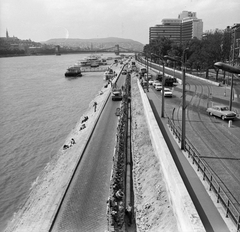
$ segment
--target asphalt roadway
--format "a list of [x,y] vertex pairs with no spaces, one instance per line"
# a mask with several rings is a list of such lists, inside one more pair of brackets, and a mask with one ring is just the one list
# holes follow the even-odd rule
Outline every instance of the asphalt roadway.
[[[230,127],[228,121],[224,121],[218,118],[209,116],[206,112],[207,107],[218,104],[228,105],[230,96],[230,88],[225,86],[217,86],[203,80],[187,77],[186,80],[186,137],[196,149],[199,153],[202,159],[209,165],[212,172],[216,174],[218,183],[224,190],[236,208],[240,211],[240,151],[240,145],[239,141],[240,135],[240,118],[235,119]],[[180,130],[182,126],[182,110],[181,106],[182,96],[182,85],[177,86],[172,88],[173,92],[173,98],[164,98],[165,102],[165,118],[170,117],[174,122],[176,127]],[[161,116],[162,98],[160,91],[156,91],[152,86],[149,93],[147,93],[150,100]],[[240,114],[240,106],[239,99],[235,99],[233,102],[233,109]],[[175,76],[181,79],[181,74],[175,74]]]
[[[110,179],[113,162],[113,156],[115,144],[115,139],[118,119],[115,114],[116,110],[120,105],[120,101],[112,101],[110,97],[102,113],[81,161],[68,192],[61,207],[53,228],[52,231],[65,232],[67,231],[76,232],[102,232],[107,230],[107,204],[106,202],[109,195]],[[125,75],[121,75],[117,83],[120,87],[125,81]]]

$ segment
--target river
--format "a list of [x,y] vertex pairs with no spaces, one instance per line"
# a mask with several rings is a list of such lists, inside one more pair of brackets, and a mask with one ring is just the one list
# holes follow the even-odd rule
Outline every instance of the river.
[[[104,83],[103,78],[103,73],[99,72],[83,73],[82,77],[74,79],[68,79],[64,77],[66,68],[86,56],[88,54],[70,54],[72,55],[52,56],[34,56],[3,58],[0,59],[0,160],[0,191],[1,195],[0,202],[0,230],[2,232],[7,222],[19,208],[27,196],[33,182],[46,165],[57,152],[63,144],[66,138],[88,107],[91,101],[98,93]],[[104,53],[102,57],[115,57],[114,53]]]

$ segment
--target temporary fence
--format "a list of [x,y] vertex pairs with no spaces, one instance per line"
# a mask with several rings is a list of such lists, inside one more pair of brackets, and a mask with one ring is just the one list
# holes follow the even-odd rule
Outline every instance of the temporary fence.
[[110,185],[110,195],[108,201],[108,209],[107,213],[108,219],[108,231],[114,231],[119,232],[124,231],[124,222],[126,205],[125,204],[125,198],[126,194],[125,187],[126,158],[126,152],[127,146],[126,141],[128,129],[127,120],[128,122],[128,110],[129,90],[130,76],[128,76],[126,80],[126,85],[125,83],[123,98],[121,104],[120,109],[117,110],[117,116],[119,116],[119,120],[117,130],[115,151],[113,157],[113,166]]

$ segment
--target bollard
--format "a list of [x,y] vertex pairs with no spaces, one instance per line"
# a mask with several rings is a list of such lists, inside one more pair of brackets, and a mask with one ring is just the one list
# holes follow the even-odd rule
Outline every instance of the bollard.
[[232,125],[232,120],[229,120],[228,127],[230,128]]

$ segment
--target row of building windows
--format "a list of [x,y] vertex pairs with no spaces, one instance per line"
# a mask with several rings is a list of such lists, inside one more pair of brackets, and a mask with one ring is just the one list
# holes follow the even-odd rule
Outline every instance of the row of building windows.
[[203,28],[203,23],[201,19],[197,19],[196,17],[196,13],[194,12],[190,12],[184,11],[179,15],[179,19],[163,19],[162,21],[162,25],[157,25],[154,27],[150,27],[149,30],[149,42],[150,42],[160,37],[168,37],[178,43],[180,43],[184,40],[189,40],[194,37],[196,37],[200,39],[202,38]]

